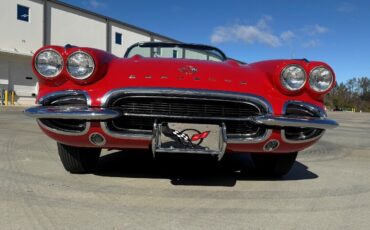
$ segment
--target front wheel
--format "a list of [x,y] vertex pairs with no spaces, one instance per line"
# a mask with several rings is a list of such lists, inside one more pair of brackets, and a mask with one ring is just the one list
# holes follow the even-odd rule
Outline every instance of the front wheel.
[[252,159],[255,166],[258,172],[265,175],[276,177],[280,177],[288,173],[291,169],[295,162],[297,156],[297,152],[293,152],[295,153],[271,154],[252,154]]
[[63,165],[66,170],[73,174],[77,173],[81,174],[82,173],[89,173],[94,172],[97,166],[101,150],[100,148],[90,148],[76,147],[62,144],[58,142],[58,152]]

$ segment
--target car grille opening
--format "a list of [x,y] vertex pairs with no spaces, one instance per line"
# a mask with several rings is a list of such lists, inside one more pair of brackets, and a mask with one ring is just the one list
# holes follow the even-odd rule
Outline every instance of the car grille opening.
[[[307,128],[303,128],[289,127],[290,128],[285,128],[284,131],[285,139],[289,141],[295,142],[304,141],[310,140],[320,136],[320,135],[325,131],[321,129]],[[320,117],[320,116],[319,112],[311,109],[303,104],[295,103],[287,104],[285,116],[304,117]]]
[[77,94],[75,95],[63,95],[52,97],[43,101],[42,105],[45,106],[86,106],[87,104],[87,99],[85,95],[81,94]]
[[289,116],[293,116],[314,117],[319,117],[320,115],[315,111],[311,110],[307,107],[306,106],[294,103],[287,105],[285,115]]
[[86,126],[86,122],[84,121],[69,119],[40,119],[41,122],[48,127],[54,129],[64,132],[82,132],[85,130]]
[[[71,133],[79,133],[83,132],[86,128],[87,122],[82,120],[68,119],[40,119],[40,122],[44,125],[52,129],[64,132]],[[43,106],[87,106],[87,99],[85,95],[81,94],[74,95],[61,95],[57,97],[53,97],[43,102]]]
[[256,106],[251,104],[226,101],[212,100],[188,99],[184,99],[178,98],[174,99],[166,98],[139,98],[134,97],[132,98],[121,98],[113,102],[111,107],[117,107],[121,108],[124,114],[150,115],[167,116],[177,116],[200,117],[240,118],[254,116],[260,114],[260,109]]
[[251,102],[239,101],[234,101],[222,99],[188,98],[190,97],[159,97],[143,96],[139,97],[131,96],[116,97],[111,103],[108,103],[108,107],[119,108],[122,112],[123,116],[117,119],[111,120],[106,123],[108,129],[116,133],[122,133],[134,131],[149,134],[151,134],[154,123],[169,122],[185,122],[192,123],[225,124],[228,137],[242,137],[246,136],[251,138],[260,136],[264,134],[266,130],[264,126],[258,126],[248,120],[248,118],[266,113],[265,109],[260,105]]
[[83,95],[77,95],[73,96],[64,96],[51,101],[50,102],[48,105],[51,106],[86,106],[87,104],[86,97]]
[[[176,119],[166,118],[166,119],[142,117],[132,117],[126,116],[122,119],[117,119],[110,121],[107,123],[110,130],[117,131],[117,132],[124,131],[142,131],[149,134],[152,132],[154,122],[160,123],[162,122],[189,122],[189,120]],[[192,120],[191,123],[200,123],[219,124],[224,123],[226,126],[227,133],[231,135],[241,135],[252,136],[266,130],[261,127],[255,125],[251,122],[239,121],[210,121],[206,122],[203,120]]]

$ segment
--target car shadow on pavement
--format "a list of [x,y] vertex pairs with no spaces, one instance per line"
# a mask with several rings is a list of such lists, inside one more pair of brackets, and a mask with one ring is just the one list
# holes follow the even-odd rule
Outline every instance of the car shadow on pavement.
[[231,187],[235,185],[237,181],[253,181],[296,180],[318,179],[318,175],[308,170],[308,167],[297,161],[290,172],[282,178],[273,178],[260,175],[255,170],[249,154],[226,154],[220,163],[214,157],[207,155],[175,154],[158,154],[154,160],[150,152],[146,151],[117,151],[100,157],[98,172],[94,173],[99,176],[114,177],[145,178],[152,178],[169,179],[173,185],[206,186],[224,186]]

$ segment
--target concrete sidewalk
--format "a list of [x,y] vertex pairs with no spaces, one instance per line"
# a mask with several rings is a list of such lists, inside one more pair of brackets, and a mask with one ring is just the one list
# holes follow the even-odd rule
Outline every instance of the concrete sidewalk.
[[252,163],[247,154],[227,154],[221,162],[216,162],[211,158],[196,156],[163,155],[154,160],[150,151],[103,151],[96,174],[72,175],[65,171],[59,159],[56,143],[41,132],[35,120],[13,110],[21,110],[26,107],[11,106],[13,107],[0,107],[0,213],[0,229],[210,229],[369,229],[370,203],[370,146],[369,142],[370,128],[370,113],[330,112],[329,117],[338,121],[340,125],[337,129],[327,131],[319,142],[312,147],[299,153],[296,163],[290,173],[280,180],[261,177],[255,174]]
[[11,112],[19,111],[23,111],[27,108],[32,106],[26,105],[7,105],[9,106],[0,105],[0,113],[4,111]]

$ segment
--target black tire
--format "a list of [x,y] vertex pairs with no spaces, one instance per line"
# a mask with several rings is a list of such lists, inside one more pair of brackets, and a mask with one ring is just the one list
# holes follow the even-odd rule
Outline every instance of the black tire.
[[252,159],[255,167],[260,174],[275,177],[280,177],[288,173],[291,169],[295,162],[295,160],[297,156],[297,152],[293,152],[295,153],[273,154],[252,154]]
[[90,173],[96,170],[101,150],[100,148],[86,148],[70,146],[58,143],[58,152],[62,163],[65,169],[71,173],[75,174]]

